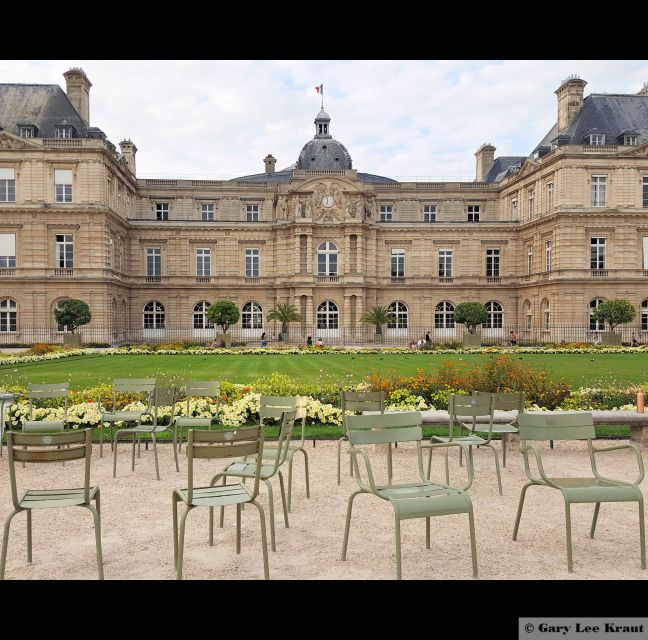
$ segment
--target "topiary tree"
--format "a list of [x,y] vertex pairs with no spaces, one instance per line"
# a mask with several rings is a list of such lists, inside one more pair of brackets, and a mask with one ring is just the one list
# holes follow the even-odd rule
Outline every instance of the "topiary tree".
[[466,326],[469,334],[475,334],[477,326],[486,322],[488,315],[484,305],[477,302],[467,302],[465,303],[461,303],[456,306],[454,312],[454,319],[456,323],[463,324]]
[[276,305],[276,308],[270,311],[267,315],[267,319],[281,322],[282,326],[281,331],[284,334],[288,332],[288,324],[291,322],[298,322],[302,321],[302,316],[297,311],[296,307],[288,303],[281,303]]
[[75,299],[68,299],[60,301],[55,311],[55,318],[58,324],[67,326],[73,334],[79,326],[87,325],[91,320],[91,312],[88,304],[81,300]]
[[383,325],[389,322],[393,322],[395,318],[394,314],[387,307],[381,306],[374,306],[371,310],[363,315],[360,320],[362,323],[374,325],[376,328],[376,335],[382,335],[382,325]]
[[218,300],[211,304],[207,312],[208,318],[213,325],[218,326],[222,329],[223,334],[225,335],[230,326],[238,322],[240,315],[238,308],[234,303],[228,300]]
[[592,317],[597,321],[609,324],[611,333],[614,329],[617,325],[631,322],[636,317],[636,311],[633,305],[628,301],[621,299],[615,299],[602,302],[592,313]]

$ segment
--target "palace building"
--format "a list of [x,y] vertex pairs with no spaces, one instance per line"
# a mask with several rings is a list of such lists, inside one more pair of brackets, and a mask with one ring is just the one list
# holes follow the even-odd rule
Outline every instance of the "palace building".
[[66,91],[57,85],[0,84],[0,343],[20,343],[51,338],[66,329],[55,324],[54,312],[61,299],[78,297],[90,305],[93,321],[81,331],[101,342],[137,339],[205,339],[212,334],[205,311],[214,300],[225,298],[237,303],[242,315],[233,335],[253,339],[279,328],[265,317],[277,303],[293,303],[304,319],[290,328],[301,341],[306,334],[332,341],[369,335],[359,318],[375,305],[389,306],[395,315],[385,333],[403,340],[429,333],[436,342],[459,339],[464,328],[455,327],[453,312],[459,302],[478,301],[487,306],[488,318],[481,336],[501,340],[513,328],[520,338],[557,340],[560,327],[578,327],[582,338],[599,327],[589,314],[604,299],[625,298],[636,306],[640,341],[648,340],[648,84],[638,94],[584,94],[586,81],[570,76],[557,88],[557,122],[528,156],[496,157],[494,145],[484,143],[476,152],[476,179],[472,182],[402,182],[358,170],[347,147],[333,137],[332,119],[324,109],[316,115],[314,135],[295,156],[297,162],[280,171],[272,154],[266,155],[262,173],[225,180],[137,179],[136,146],[131,140],[120,141],[118,150],[90,120],[90,81],[81,68],[65,72]]

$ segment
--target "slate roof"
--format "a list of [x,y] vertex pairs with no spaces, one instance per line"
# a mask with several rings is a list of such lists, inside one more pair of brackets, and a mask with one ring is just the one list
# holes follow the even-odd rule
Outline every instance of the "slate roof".
[[485,182],[498,182],[505,178],[509,173],[509,169],[524,161],[527,158],[524,156],[504,156],[495,158],[493,165],[485,177]]
[[[290,167],[271,173],[266,173],[254,174],[238,177],[231,180],[232,182],[245,181],[255,182],[264,181],[274,183],[280,183],[289,182],[292,176],[292,171],[296,165],[291,165]],[[363,173],[358,173],[358,181],[365,183],[379,184],[390,183],[397,183],[396,180],[386,177],[373,174]]]

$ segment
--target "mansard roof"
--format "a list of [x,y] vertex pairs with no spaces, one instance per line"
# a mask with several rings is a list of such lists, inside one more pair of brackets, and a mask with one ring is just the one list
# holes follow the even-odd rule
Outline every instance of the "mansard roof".
[[520,166],[526,158],[525,156],[503,156],[495,159],[493,164],[485,178],[485,182],[499,182],[509,175],[513,168],[519,165]]

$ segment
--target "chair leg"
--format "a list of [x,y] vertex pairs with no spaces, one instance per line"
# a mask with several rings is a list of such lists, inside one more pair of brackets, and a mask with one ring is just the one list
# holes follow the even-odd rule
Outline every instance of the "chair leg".
[[120,432],[119,430],[115,433],[114,437],[113,456],[113,478],[116,478],[116,471],[118,444],[118,437]]
[[86,506],[91,512],[93,516],[95,532],[96,550],[96,555],[98,571],[98,577],[100,581],[104,579],[103,563],[101,539],[101,529],[100,506],[100,500],[98,492],[96,495],[96,508],[90,504]]
[[310,493],[309,474],[308,457],[307,452],[303,449],[298,449],[303,453],[304,457],[305,471],[306,493],[306,497],[310,499]]
[[289,528],[288,510],[287,506],[285,490],[283,476],[280,470],[278,473],[280,484],[280,488],[282,500],[284,514],[285,528]]
[[459,466],[462,467],[463,467],[463,450],[461,447],[459,450]]
[[267,581],[270,579],[269,574],[268,551],[267,546],[267,535],[266,530],[265,515],[262,506],[254,500],[250,502],[255,505],[259,511],[260,519],[261,530],[262,546],[264,569],[264,577]]
[[388,443],[387,456],[387,466],[388,480],[388,484],[392,485],[393,471],[393,463],[392,448],[391,443]]
[[499,491],[499,495],[503,495],[502,488],[501,477],[499,463],[499,457],[496,448],[490,444],[483,445],[489,448],[493,451],[495,462],[496,472],[497,478]]
[[430,546],[430,516],[426,517],[426,548],[428,549],[432,548]]
[[271,551],[276,552],[275,528],[274,505],[272,485],[268,479],[264,479],[265,482],[268,488],[269,512],[270,523],[271,541]]
[[176,565],[177,575],[178,580],[182,579],[183,565],[184,540],[185,536],[185,529],[186,519],[188,514],[192,507],[188,505],[187,508],[181,518],[180,523],[179,532],[177,561]]
[[172,492],[172,505],[173,527],[173,540],[174,562],[174,566],[177,571],[178,547],[178,504],[179,498],[175,492]]
[[506,460],[507,438],[507,433],[502,433],[502,456],[503,460],[502,465],[505,469],[506,467]]
[[104,433],[103,435],[104,429],[104,423],[102,423],[98,426],[100,426],[100,458],[104,457],[103,456],[103,447]]
[[567,559],[568,568],[568,572],[573,572],[572,544],[571,526],[571,522],[570,503],[565,501],[565,515],[566,537]]
[[472,503],[470,503],[468,512],[469,526],[470,536],[473,577],[478,578],[477,552],[476,547],[475,531],[474,522],[474,516],[473,512]]
[[427,479],[430,480],[431,474],[431,470],[432,456],[433,450],[431,447],[429,450],[428,464],[427,467]]
[[287,496],[287,506],[289,512],[291,509],[292,485],[293,460],[293,456],[292,455],[288,461],[288,478],[287,485],[288,483]]
[[395,512],[395,542],[396,564],[396,579],[401,581],[402,577],[401,556],[401,543],[400,520],[397,514]]
[[32,513],[31,509],[27,509],[27,549],[28,563],[32,563]]
[[600,504],[602,503],[598,502],[595,504],[595,508],[590,532],[590,538],[594,538],[594,535],[597,522],[599,514]]
[[[446,447],[445,450],[445,468],[446,484],[449,485],[449,456],[448,447]],[[460,451],[461,453],[461,448]]]
[[644,514],[644,510],[643,497],[639,501],[639,525],[640,541],[641,563],[641,568],[645,570],[646,568],[646,550],[645,537]]
[[177,448],[177,440],[175,432],[173,432],[173,447],[176,470],[178,473],[179,471],[178,455]]
[[[224,528],[224,506],[220,506],[220,520],[219,524],[220,528]],[[226,476],[223,476],[222,483],[224,487],[226,484]]]
[[5,521],[3,534],[2,549],[0,557],[0,580],[4,580],[5,576],[5,570],[7,553],[10,529],[11,522],[13,518],[21,510],[14,510],[7,518]]
[[152,437],[154,455],[156,472],[157,480],[159,481],[160,479],[159,468],[156,441],[155,433],[151,433],[151,439]]
[[526,492],[529,487],[533,485],[533,483],[527,483],[522,487],[521,491],[515,523],[514,528],[512,539],[516,542],[523,508]]
[[341,446],[343,441],[347,440],[346,436],[344,436],[338,440],[337,447],[337,484],[340,485],[341,481]]
[[237,504],[236,507],[237,511],[236,518],[236,553],[240,555],[241,547],[241,504]]
[[341,560],[345,561],[346,559],[351,518],[351,517],[354,498],[362,492],[361,490],[356,490],[349,496],[347,510],[344,533],[342,553]]

